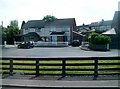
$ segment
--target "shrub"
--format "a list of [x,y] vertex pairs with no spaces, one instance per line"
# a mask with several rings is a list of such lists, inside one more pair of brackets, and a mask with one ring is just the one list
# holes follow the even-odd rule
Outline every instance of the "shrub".
[[88,38],[88,41],[93,44],[108,44],[111,40],[109,36],[107,36],[100,34],[93,32],[95,33],[91,33]]
[[97,29],[96,31],[95,29],[95,32],[100,34],[106,31],[107,30],[101,30]]
[[88,36],[88,41],[94,44],[95,42],[96,44],[95,40],[95,37],[98,36],[99,36],[99,34],[94,32],[92,33]]

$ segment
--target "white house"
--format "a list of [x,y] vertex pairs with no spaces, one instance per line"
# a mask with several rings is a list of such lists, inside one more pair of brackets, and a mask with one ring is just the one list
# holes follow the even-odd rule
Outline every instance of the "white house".
[[31,20],[26,23],[22,24],[21,29],[22,29],[21,34],[22,32],[22,40],[25,41],[39,41],[41,40],[47,42],[66,42],[71,43],[73,39],[73,33],[71,33],[75,30],[76,24],[75,18],[69,18],[65,19],[57,19],[53,21],[49,21],[49,22],[42,20]]

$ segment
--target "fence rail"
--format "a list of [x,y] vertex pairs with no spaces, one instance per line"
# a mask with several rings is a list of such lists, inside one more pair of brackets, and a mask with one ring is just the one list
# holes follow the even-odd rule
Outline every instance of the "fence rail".
[[2,67],[2,72],[3,74],[7,74],[14,75],[16,73],[21,72],[22,74],[29,75],[35,75],[36,77],[42,75],[59,75],[63,76],[72,75],[79,75],[77,76],[84,75],[93,75],[93,79],[97,80],[98,75],[118,75],[120,74],[119,70],[120,70],[119,64],[120,66],[119,57],[87,57],[89,58],[85,57],[87,58],[2,58],[2,63],[1,61]]

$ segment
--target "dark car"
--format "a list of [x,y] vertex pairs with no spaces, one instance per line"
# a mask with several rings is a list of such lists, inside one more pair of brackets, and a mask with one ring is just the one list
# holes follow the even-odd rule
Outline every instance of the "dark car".
[[80,44],[79,40],[73,40],[72,42],[72,46],[75,47],[81,46],[80,45]]
[[19,48],[23,48],[27,49],[32,48],[34,47],[33,43],[29,42],[25,42],[18,44],[17,48],[18,47]]

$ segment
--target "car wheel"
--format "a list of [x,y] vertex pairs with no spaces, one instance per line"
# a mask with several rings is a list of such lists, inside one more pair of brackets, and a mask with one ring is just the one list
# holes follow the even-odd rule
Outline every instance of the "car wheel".
[[17,47],[20,48],[20,46]]
[[30,47],[31,46],[27,46],[28,50]]

